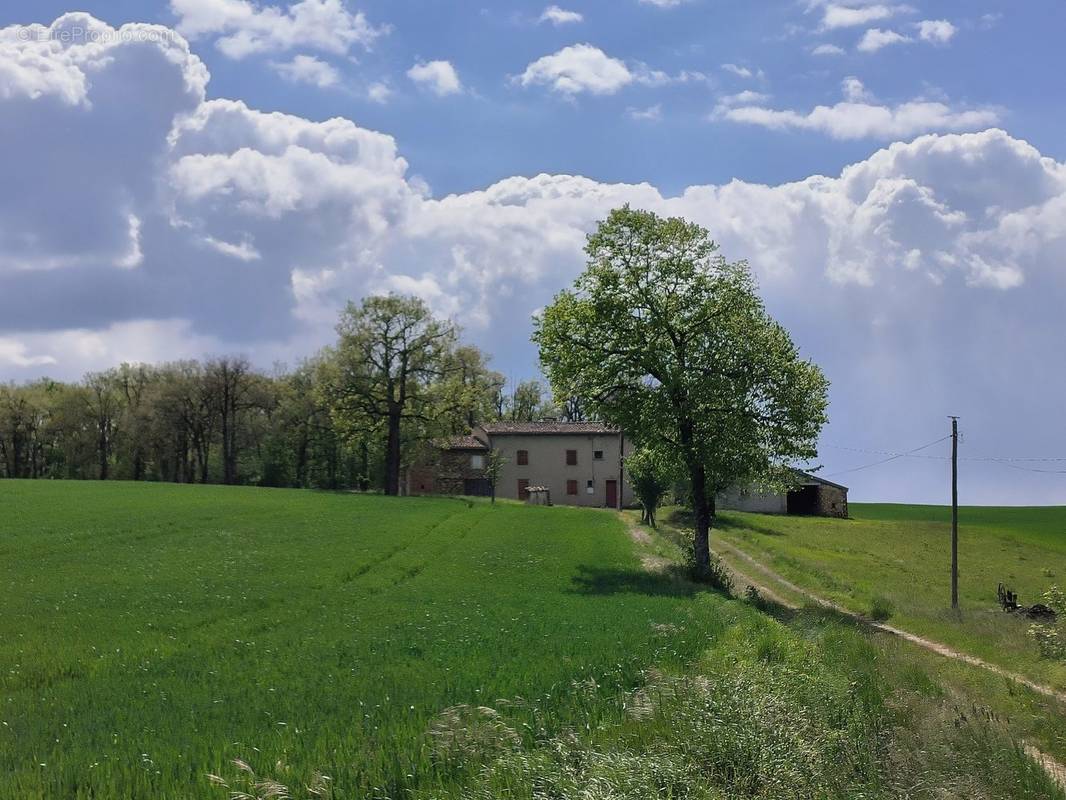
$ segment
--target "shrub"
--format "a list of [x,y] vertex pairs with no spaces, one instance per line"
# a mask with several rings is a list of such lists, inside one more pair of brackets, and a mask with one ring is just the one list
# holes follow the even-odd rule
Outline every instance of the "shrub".
[[705,569],[697,564],[691,543],[687,543],[685,551],[686,569],[691,580],[698,583],[704,584],[724,594],[730,595],[733,591],[734,585],[732,576],[728,569],[719,557],[712,553],[709,564]]
[[1059,586],[1055,585],[1042,595],[1043,602],[1055,612],[1057,616],[1055,623],[1035,623],[1031,625],[1028,631],[1029,636],[1035,640],[1042,656],[1046,658],[1066,661],[1066,593]]
[[892,601],[882,596],[878,595],[872,598],[871,602],[869,615],[871,619],[881,622],[888,620],[895,613],[895,607]]

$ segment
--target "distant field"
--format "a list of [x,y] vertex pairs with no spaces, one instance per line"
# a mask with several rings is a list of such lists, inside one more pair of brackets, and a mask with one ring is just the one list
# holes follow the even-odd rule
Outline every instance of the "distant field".
[[[592,680],[607,697],[635,684],[645,666],[695,657],[720,622],[687,597],[611,591],[638,568],[631,543],[613,514],[434,499],[409,500],[297,491],[158,485],[0,481],[0,798],[184,798],[209,795],[206,772],[233,772],[227,761],[240,757],[259,767],[292,763],[303,782],[320,768],[352,797],[395,795],[436,781],[424,741],[429,722],[448,706],[523,696],[535,706],[529,720],[551,731],[585,717],[590,698],[571,689],[572,681]],[[682,623],[668,641],[652,626]]]
[[1031,708],[994,680],[965,695],[938,678],[942,664],[819,612],[785,615],[724,597],[688,582],[675,569],[679,553],[672,541],[641,533],[636,543],[613,512],[424,498],[406,499],[299,491],[141,484],[0,481],[0,800],[181,800],[241,797],[310,800],[490,800],[498,797],[612,800],[758,798],[962,798],[1066,800],[1044,772],[1014,744],[1019,735],[1060,756],[1066,753],[1066,721],[1044,722],[1036,705],[1022,724],[970,707]]
[[767,561],[782,574],[859,612],[868,612],[877,596],[888,600],[895,609],[891,622],[1062,688],[1066,688],[1066,667],[1040,659],[1035,647],[1025,635],[1027,621],[1000,612],[995,589],[1002,581],[1019,593],[1022,604],[1034,604],[1051,584],[1066,585],[1066,507],[1026,508],[960,508],[960,617],[950,611],[950,507],[877,504],[850,504],[851,520],[839,520],[725,513],[718,533]]

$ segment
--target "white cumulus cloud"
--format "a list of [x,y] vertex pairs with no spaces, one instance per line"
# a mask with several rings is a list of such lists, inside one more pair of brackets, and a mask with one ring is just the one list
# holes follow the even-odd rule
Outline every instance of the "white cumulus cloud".
[[957,29],[949,20],[921,20],[917,25],[919,36],[922,40],[934,44],[946,44],[956,35]]
[[424,88],[441,97],[460,93],[464,90],[456,70],[450,62],[443,60],[435,60],[417,63],[408,70],[407,75],[417,85]]
[[720,119],[778,130],[792,129],[817,131],[842,140],[869,138],[889,139],[910,137],[929,131],[956,131],[973,130],[996,124],[1000,117],[995,109],[956,109],[940,101],[914,100],[894,105],[879,104],[865,89],[861,82],[854,78],[847,78],[843,84],[844,101],[832,106],[818,106],[806,113],[788,109],[774,109],[759,105],[740,105],[718,109],[716,116]]
[[833,56],[844,55],[846,51],[837,45],[828,43],[823,43],[812,48],[811,53],[817,56]]
[[726,109],[737,106],[749,106],[755,104],[765,103],[770,100],[770,95],[750,90],[746,90],[735,94],[721,96],[718,100],[718,109]]
[[583,92],[602,95],[613,94],[634,81],[635,76],[623,61],[609,56],[600,49],[589,44],[579,44],[566,47],[551,55],[545,56],[529,64],[519,79],[522,86],[544,85],[559,93],[572,96]]
[[731,63],[722,64],[722,69],[732,74],[745,79],[760,78],[764,77],[762,70],[754,70],[748,67]]
[[285,79],[295,83],[302,83],[322,88],[334,87],[340,83],[341,77],[337,69],[328,63],[310,55],[301,54],[286,62],[274,62],[272,66]]
[[876,52],[891,45],[907,43],[910,39],[896,31],[874,28],[866,31],[857,46],[857,51],[868,53]]
[[301,48],[313,49],[339,55],[346,54],[355,46],[369,47],[375,40],[386,32],[386,28],[373,26],[362,12],[350,12],[342,0],[300,0],[285,7],[274,5],[262,5],[251,0],[170,0],[170,10],[178,17],[177,31],[189,38],[213,37],[218,49],[229,58],[240,59],[253,54],[280,52]]
[[855,3],[849,4],[827,3],[823,11],[822,28],[826,30],[863,26],[870,23],[889,19],[910,10],[909,6],[877,3],[867,4]]
[[544,10],[539,19],[540,22],[547,22],[557,26],[579,23],[583,21],[585,17],[580,13],[575,11],[563,9],[557,5],[551,5]]

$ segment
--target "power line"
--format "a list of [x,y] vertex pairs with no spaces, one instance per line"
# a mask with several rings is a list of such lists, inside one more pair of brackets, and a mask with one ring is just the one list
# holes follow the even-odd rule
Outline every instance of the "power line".
[[[958,461],[993,463],[1001,463],[1009,466],[1013,463],[1061,463],[1066,462],[1066,457],[1001,457],[997,456],[965,457],[960,456]],[[950,460],[950,456],[918,455],[912,453],[899,453],[887,451],[848,447],[830,444],[825,444],[821,446],[844,451],[876,455],[889,456],[894,458],[901,457],[906,457],[931,460]],[[1066,472],[1066,470],[1046,470],[1050,472]]]
[[874,455],[886,456],[894,458],[905,457],[909,457],[933,460],[947,460],[951,457],[945,456],[923,455],[912,455],[913,451],[910,453],[900,453],[891,451],[873,450],[868,449],[847,447],[829,444],[825,444],[821,446],[839,450]]
[[[992,463],[996,463],[1017,470],[1029,472],[1048,474],[1066,474],[1066,470],[1059,470],[1043,469],[1021,466],[1008,460],[990,459],[986,460]],[[1061,459],[1053,459],[1057,461]]]
[[857,467],[828,474],[824,477],[831,477],[860,471],[894,461],[901,458],[910,457],[919,452],[942,442],[952,437],[947,435],[927,444],[902,453],[892,454],[887,458]]
[[969,457],[961,460],[980,462],[999,462],[1003,463],[1010,462],[1066,462],[1066,457]]

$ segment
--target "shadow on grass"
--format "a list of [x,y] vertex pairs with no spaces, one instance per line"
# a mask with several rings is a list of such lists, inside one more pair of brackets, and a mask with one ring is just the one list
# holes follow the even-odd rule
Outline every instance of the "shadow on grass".
[[585,565],[578,565],[578,573],[571,579],[576,593],[590,595],[610,595],[628,593],[655,596],[682,597],[692,597],[700,593],[714,591],[711,587],[698,584],[690,581],[684,567],[672,565],[662,571],[652,572],[638,568],[607,568]]
[[[714,529],[729,530],[746,530],[764,535],[777,537],[784,536],[782,532],[766,526],[757,524],[748,518],[742,522],[729,516],[716,515],[712,524],[712,537]],[[664,517],[664,522],[672,527],[690,529],[694,527],[694,516],[691,510],[686,508],[679,508],[673,510]]]
[[715,518],[714,527],[721,530],[745,530],[767,536],[778,537],[786,535],[778,530],[766,526],[753,523],[749,518],[742,522],[727,516],[719,516]]

